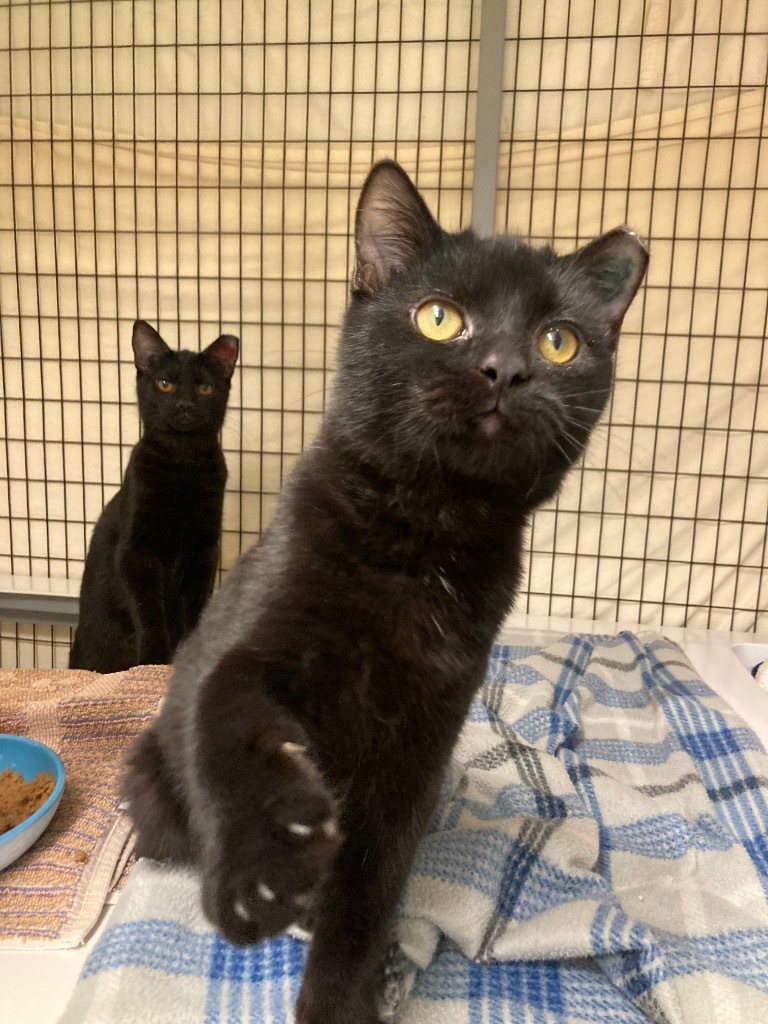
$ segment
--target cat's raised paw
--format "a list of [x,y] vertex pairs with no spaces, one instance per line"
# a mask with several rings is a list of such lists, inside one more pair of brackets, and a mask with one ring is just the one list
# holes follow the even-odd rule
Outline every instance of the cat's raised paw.
[[297,923],[305,927],[310,923],[311,913],[339,840],[338,826],[326,820],[314,826],[301,823],[301,835],[289,827],[285,836],[280,836],[279,826],[258,854],[252,845],[253,857],[237,865],[232,856],[224,858],[218,869],[205,879],[203,887],[203,904],[206,915],[229,940],[237,944],[250,944],[283,931],[292,924]]
[[312,911],[341,840],[332,800],[311,761],[304,753],[294,752],[287,757],[283,753],[283,765],[272,763],[277,770],[265,790],[261,808],[254,807],[246,814],[241,806],[218,830],[213,856],[204,869],[203,906],[206,915],[225,937],[237,944],[250,944],[283,931],[295,922],[307,928],[311,921]]

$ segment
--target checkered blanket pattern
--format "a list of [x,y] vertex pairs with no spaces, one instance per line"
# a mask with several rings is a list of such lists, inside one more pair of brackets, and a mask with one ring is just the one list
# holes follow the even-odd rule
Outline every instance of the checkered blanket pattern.
[[[406,1024],[641,1024],[750,1024],[768,1020],[768,759],[757,738],[699,678],[679,648],[657,634],[574,635],[535,648],[498,645],[457,746],[437,812],[412,871],[383,985],[383,1011]],[[233,948],[209,929],[201,914],[195,875],[141,862],[131,877],[108,929],[89,957],[62,1024],[254,1021],[289,1024],[305,955],[302,942],[288,935],[247,950]]]

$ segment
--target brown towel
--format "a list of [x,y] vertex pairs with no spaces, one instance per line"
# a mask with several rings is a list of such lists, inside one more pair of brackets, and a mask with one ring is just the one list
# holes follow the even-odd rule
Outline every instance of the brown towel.
[[133,739],[155,715],[172,669],[162,666],[143,666],[106,676],[84,671],[18,669],[0,672],[0,732],[27,736],[47,744],[61,756],[67,773],[62,803],[48,828],[28,852],[0,874],[0,948],[67,948],[81,944],[95,924],[112,889],[119,886],[132,849],[131,821],[119,808],[119,784],[125,754]]

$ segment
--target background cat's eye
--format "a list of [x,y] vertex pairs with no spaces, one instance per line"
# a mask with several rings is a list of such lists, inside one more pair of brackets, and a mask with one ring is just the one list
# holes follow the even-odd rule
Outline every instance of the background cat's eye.
[[195,391],[198,396],[206,397],[212,394],[213,390],[213,386],[209,383],[204,383],[196,386]]
[[463,330],[465,325],[462,314],[450,303],[431,300],[418,307],[415,314],[415,323],[422,335],[431,340],[440,342],[454,340]]
[[570,328],[562,326],[548,328],[537,336],[537,346],[542,356],[549,361],[558,364],[563,364],[569,362],[576,356],[580,344],[578,338]]

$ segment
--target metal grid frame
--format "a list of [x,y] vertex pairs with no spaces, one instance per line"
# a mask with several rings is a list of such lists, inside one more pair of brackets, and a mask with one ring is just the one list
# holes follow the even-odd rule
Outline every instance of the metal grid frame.
[[[538,513],[531,530],[528,587],[517,608],[534,613],[747,630],[767,628],[768,414],[764,362],[768,288],[768,183],[766,132],[768,14],[743,0],[645,0],[573,2],[480,0],[341,0],[303,5],[175,0],[159,6],[148,0],[14,0],[0,12],[0,306],[3,408],[0,460],[0,574],[56,581],[78,577],[91,526],[117,486],[139,428],[128,339],[136,315],[152,321],[172,345],[200,349],[224,329],[240,335],[243,348],[223,437],[229,468],[222,560],[224,572],[269,521],[284,474],[317,427],[333,368],[335,333],[347,293],[352,215],[359,186],[371,161],[387,154],[404,162],[444,226],[512,230],[566,250],[617,224],[629,221],[648,241],[652,255],[648,284],[626,319],[612,407],[584,462],[555,503]],[[0,663],[48,645],[61,663],[64,637],[7,622],[0,629]]]
[[768,512],[768,460],[764,457],[768,415],[764,344],[768,312],[768,166],[766,162],[768,14],[741,0],[727,4],[709,0],[612,4],[567,4],[567,16],[555,18],[552,5],[514,5],[508,12],[506,69],[496,227],[517,228],[536,240],[570,248],[619,223],[630,223],[648,242],[652,256],[646,285],[627,318],[617,359],[616,383],[611,407],[580,475],[573,477],[552,507],[536,516],[531,542],[528,612],[747,631],[768,627],[766,559]]

